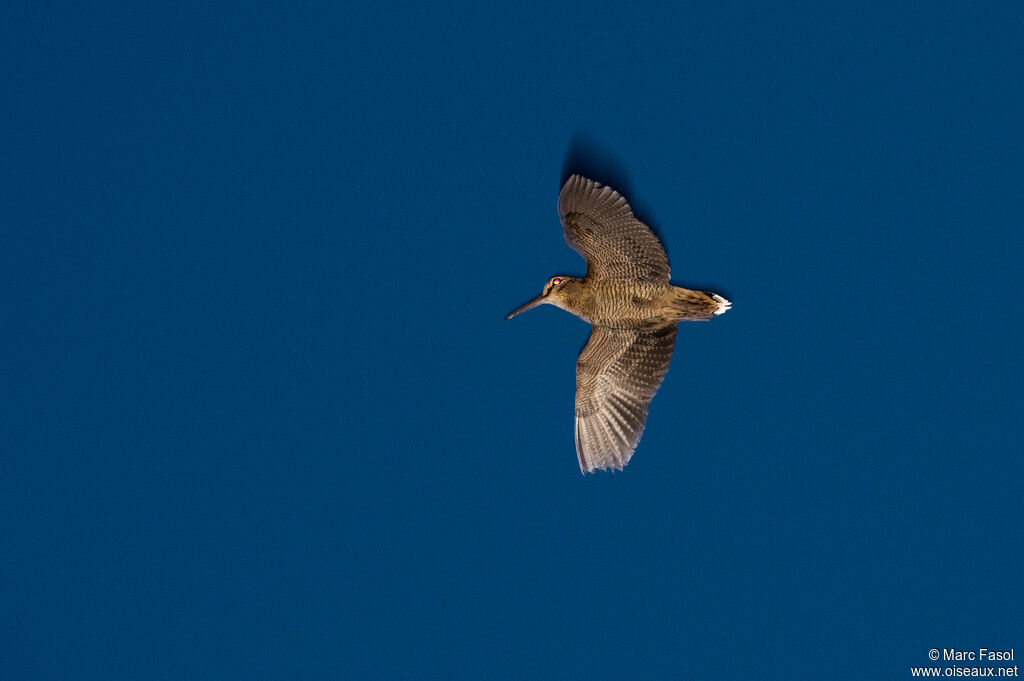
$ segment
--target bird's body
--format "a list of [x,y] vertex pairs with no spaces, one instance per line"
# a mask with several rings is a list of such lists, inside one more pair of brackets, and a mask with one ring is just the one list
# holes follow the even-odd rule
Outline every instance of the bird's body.
[[616,191],[575,174],[565,183],[559,197],[558,207],[567,243],[585,257],[588,266],[586,278],[554,277],[548,281],[541,295],[509,314],[506,319],[541,304],[553,304],[592,324],[592,335],[578,357],[575,437],[579,462],[582,472],[608,468],[621,469],[629,461],[643,431],[650,402],[666,374],[674,346],[678,321],[705,321],[730,309],[731,303],[718,294],[674,286],[669,283],[669,268],[663,247],[647,226],[634,217],[628,203]]
[[706,320],[715,315],[721,304],[709,294],[666,284],[629,280],[576,279],[568,277],[563,279],[562,292],[550,302],[591,324],[623,329],[647,328],[685,320]]

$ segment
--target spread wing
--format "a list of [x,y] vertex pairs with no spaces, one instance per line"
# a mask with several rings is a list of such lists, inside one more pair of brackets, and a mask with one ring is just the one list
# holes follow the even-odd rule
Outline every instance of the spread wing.
[[615,329],[594,325],[588,342],[579,355],[577,366],[577,379],[575,433],[576,446],[580,467],[584,473],[607,468],[622,469],[630,459],[642,435],[650,402],[666,375],[673,351],[677,325],[673,324],[652,329]]
[[612,188],[574,174],[566,182],[559,195],[558,209],[567,244],[583,256],[588,266],[587,277],[601,279],[626,279],[669,283],[669,266],[664,249],[649,227],[634,216],[628,202]]

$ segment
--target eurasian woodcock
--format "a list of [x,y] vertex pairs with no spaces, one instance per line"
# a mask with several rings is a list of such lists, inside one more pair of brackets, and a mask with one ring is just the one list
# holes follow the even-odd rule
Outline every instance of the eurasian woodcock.
[[541,304],[553,304],[592,324],[590,338],[578,357],[575,411],[575,440],[580,469],[585,473],[600,469],[621,469],[628,463],[642,435],[650,403],[668,371],[679,321],[706,321],[729,310],[732,304],[719,294],[670,285],[668,260],[660,242],[648,226],[636,218],[626,200],[613,189],[575,174],[565,182],[558,200],[558,210],[567,244],[583,256],[587,264],[586,277],[555,276],[548,281],[539,296],[507,315],[506,320]]

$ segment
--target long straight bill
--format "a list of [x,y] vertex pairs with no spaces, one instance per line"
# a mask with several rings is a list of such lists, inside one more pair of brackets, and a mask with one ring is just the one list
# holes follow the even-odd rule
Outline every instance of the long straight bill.
[[545,302],[543,294],[509,313],[505,318],[506,321],[516,316]]

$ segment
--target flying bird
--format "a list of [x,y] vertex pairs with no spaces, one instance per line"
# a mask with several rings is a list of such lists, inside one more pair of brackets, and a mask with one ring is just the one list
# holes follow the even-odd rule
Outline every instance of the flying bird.
[[706,321],[729,310],[732,304],[719,294],[670,285],[668,261],[663,246],[648,226],[636,218],[626,200],[616,190],[575,174],[565,182],[558,199],[558,211],[567,244],[587,260],[586,277],[555,276],[548,280],[539,296],[505,316],[506,320],[541,304],[552,304],[592,324],[590,338],[578,357],[575,409],[575,445],[581,472],[624,468],[641,439],[650,403],[668,371],[679,321]]

